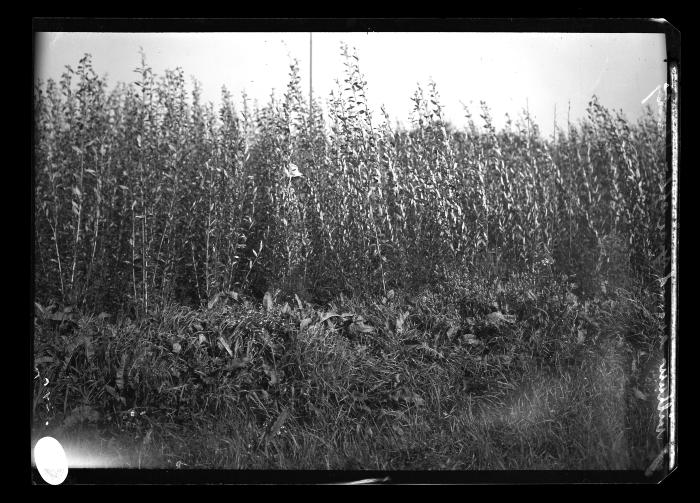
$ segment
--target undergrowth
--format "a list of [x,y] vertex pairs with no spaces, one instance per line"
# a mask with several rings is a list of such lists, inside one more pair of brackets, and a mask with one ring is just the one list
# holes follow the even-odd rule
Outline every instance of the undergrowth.
[[37,434],[51,433],[69,443],[90,437],[107,459],[118,459],[123,466],[330,469],[644,469],[661,448],[655,434],[655,386],[664,323],[655,314],[654,299],[633,299],[624,291],[585,301],[578,299],[566,283],[547,289],[519,278],[500,284],[454,279],[433,289],[397,292],[371,300],[340,297],[323,307],[295,298],[291,304],[269,296],[263,304],[234,293],[201,310],[171,305],[137,320],[54,312],[55,306],[44,306],[36,320],[34,417]]

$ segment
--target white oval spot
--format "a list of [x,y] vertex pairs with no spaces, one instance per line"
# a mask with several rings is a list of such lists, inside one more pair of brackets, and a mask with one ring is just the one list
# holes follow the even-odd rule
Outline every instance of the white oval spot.
[[68,472],[68,467],[67,458],[64,450],[59,441],[52,437],[42,437],[36,444],[34,450],[34,456],[36,465],[40,475],[48,484],[55,485],[59,485],[66,479]]

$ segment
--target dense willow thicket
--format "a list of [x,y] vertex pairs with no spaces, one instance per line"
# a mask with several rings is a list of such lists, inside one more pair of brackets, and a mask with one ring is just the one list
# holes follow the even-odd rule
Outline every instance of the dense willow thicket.
[[[317,102],[311,109],[301,89],[298,65],[291,64],[289,82],[281,100],[272,96],[266,105],[254,108],[245,97],[239,110],[224,88],[219,108],[202,102],[197,84],[189,93],[181,69],[157,77],[143,61],[136,82],[108,89],[106,81],[95,73],[87,55],[57,82],[49,80],[35,86],[35,297],[94,310],[128,306],[140,313],[165,300],[187,303],[205,302],[220,291],[245,290],[258,294],[274,288],[323,301],[340,292],[382,292],[405,284],[436,281],[447,271],[521,271],[537,275],[567,273],[587,292],[605,291],[606,285],[648,282],[663,275],[666,173],[664,120],[651,111],[634,124],[591,99],[587,117],[546,139],[526,113],[497,131],[485,103],[463,131],[445,121],[435,83],[414,92],[411,130],[397,129],[384,111],[376,122],[365,96],[367,85],[359,69],[357,57],[344,47],[345,75],[327,103],[327,114]],[[290,163],[297,165],[304,177],[286,177]]]

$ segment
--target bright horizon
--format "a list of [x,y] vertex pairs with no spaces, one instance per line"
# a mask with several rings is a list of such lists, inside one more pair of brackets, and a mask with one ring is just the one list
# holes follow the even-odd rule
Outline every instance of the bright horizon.
[[[555,117],[559,127],[565,126],[568,112],[572,122],[584,116],[587,104],[595,94],[608,109],[621,110],[631,120],[637,120],[646,105],[655,105],[654,94],[666,82],[665,43],[664,34],[607,33],[466,33],[314,32],[313,37],[313,94],[326,106],[331,90],[336,89],[335,81],[343,79],[343,59],[340,54],[341,42],[357,49],[360,69],[366,78],[368,103],[375,114],[383,104],[392,118],[408,126],[412,103],[410,99],[419,84],[425,89],[430,79],[435,81],[446,119],[461,128],[466,124],[462,103],[468,106],[477,123],[482,99],[490,107],[496,127],[504,126],[506,113],[515,120],[526,107],[544,135],[551,135]],[[117,82],[133,82],[137,78],[133,69],[140,65],[140,48],[144,51],[147,63],[158,76],[168,69],[182,68],[190,89],[193,77],[201,84],[203,101],[219,105],[223,85],[233,94],[235,104],[240,107],[242,91],[262,105],[267,102],[271,93],[281,96],[286,88],[290,63],[294,57],[299,61],[302,88],[308,98],[309,80],[309,33],[37,33],[35,68],[35,78],[58,80],[68,64],[74,67],[85,53],[91,54],[95,71],[106,78],[111,89]]]

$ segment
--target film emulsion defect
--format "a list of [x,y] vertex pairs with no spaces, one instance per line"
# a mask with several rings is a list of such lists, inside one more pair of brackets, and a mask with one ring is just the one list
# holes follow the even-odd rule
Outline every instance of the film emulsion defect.
[[68,472],[68,467],[67,458],[64,450],[59,441],[52,437],[43,437],[36,444],[34,450],[34,455],[36,466],[43,480],[52,485],[59,485],[66,479]]

